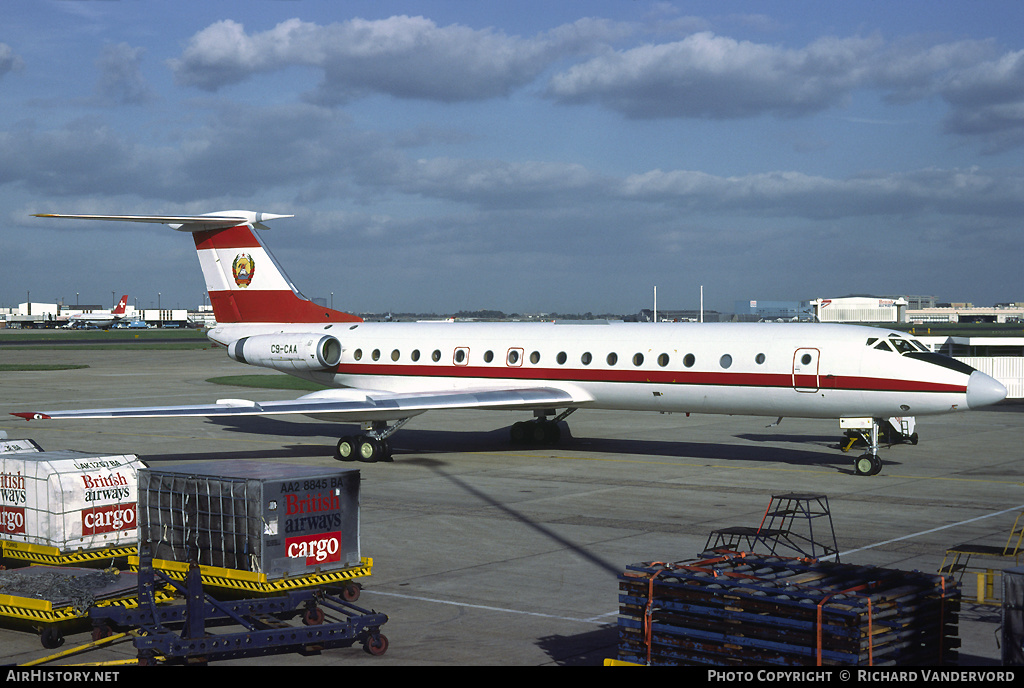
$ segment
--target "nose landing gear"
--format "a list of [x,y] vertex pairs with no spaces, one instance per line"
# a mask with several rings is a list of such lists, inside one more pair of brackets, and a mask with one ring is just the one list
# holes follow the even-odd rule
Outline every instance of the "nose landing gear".
[[[878,474],[882,468],[882,462],[877,455],[879,443],[879,432],[880,424],[878,419],[869,418],[861,419],[841,419],[841,427],[848,427],[848,433],[856,433],[867,445],[867,451],[854,460],[854,474],[862,476],[869,476]],[[852,446],[853,441],[849,442]]]
[[868,452],[858,457],[854,460],[854,471],[856,475],[869,476],[878,474],[881,470],[883,464],[876,454]]

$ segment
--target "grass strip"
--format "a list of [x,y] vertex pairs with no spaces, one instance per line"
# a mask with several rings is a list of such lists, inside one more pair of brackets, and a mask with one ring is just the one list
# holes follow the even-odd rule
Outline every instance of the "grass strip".
[[215,384],[266,389],[275,389],[299,391],[316,391],[330,388],[328,386],[287,375],[234,375],[230,376],[223,376],[207,379],[207,381]]
[[88,365],[78,364],[0,364],[0,372],[14,372],[37,371],[59,371],[88,368]]

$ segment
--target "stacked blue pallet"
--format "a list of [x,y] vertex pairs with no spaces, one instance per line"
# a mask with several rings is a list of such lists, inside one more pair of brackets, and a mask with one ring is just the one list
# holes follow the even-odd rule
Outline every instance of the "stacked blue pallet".
[[799,666],[940,665],[956,664],[958,646],[959,585],[951,576],[745,553],[726,553],[709,559],[680,562],[652,562],[630,565],[619,577],[619,661],[656,665],[776,665]]

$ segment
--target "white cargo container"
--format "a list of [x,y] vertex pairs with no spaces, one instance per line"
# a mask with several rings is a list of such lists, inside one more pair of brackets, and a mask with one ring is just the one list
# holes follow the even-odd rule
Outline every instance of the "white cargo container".
[[9,454],[29,452],[38,452],[42,451],[41,447],[32,440],[28,439],[22,439],[8,440],[5,433],[0,430],[0,454]]
[[147,466],[135,455],[107,455],[66,450],[58,451],[0,454],[0,539],[8,542],[54,548],[62,553],[138,545],[137,505],[138,497],[138,470]]

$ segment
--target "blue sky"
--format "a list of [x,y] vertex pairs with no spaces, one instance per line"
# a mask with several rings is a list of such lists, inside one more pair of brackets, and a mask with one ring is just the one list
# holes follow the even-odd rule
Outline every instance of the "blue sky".
[[650,305],[657,286],[660,308],[696,308],[702,286],[707,307],[731,312],[734,300],[791,300],[859,294],[922,294],[979,304],[1024,300],[1020,263],[1024,252],[1024,3],[1014,1],[942,2],[561,2],[264,0],[185,2],[137,0],[5,0],[0,49],[0,307],[26,300],[105,303],[126,291],[137,304],[190,307],[202,302],[202,281],[190,238],[158,225],[102,224],[30,218],[31,213],[198,213],[237,208],[296,215],[276,222],[263,238],[303,292],[355,312],[446,312],[492,308],[509,312],[630,313]]

